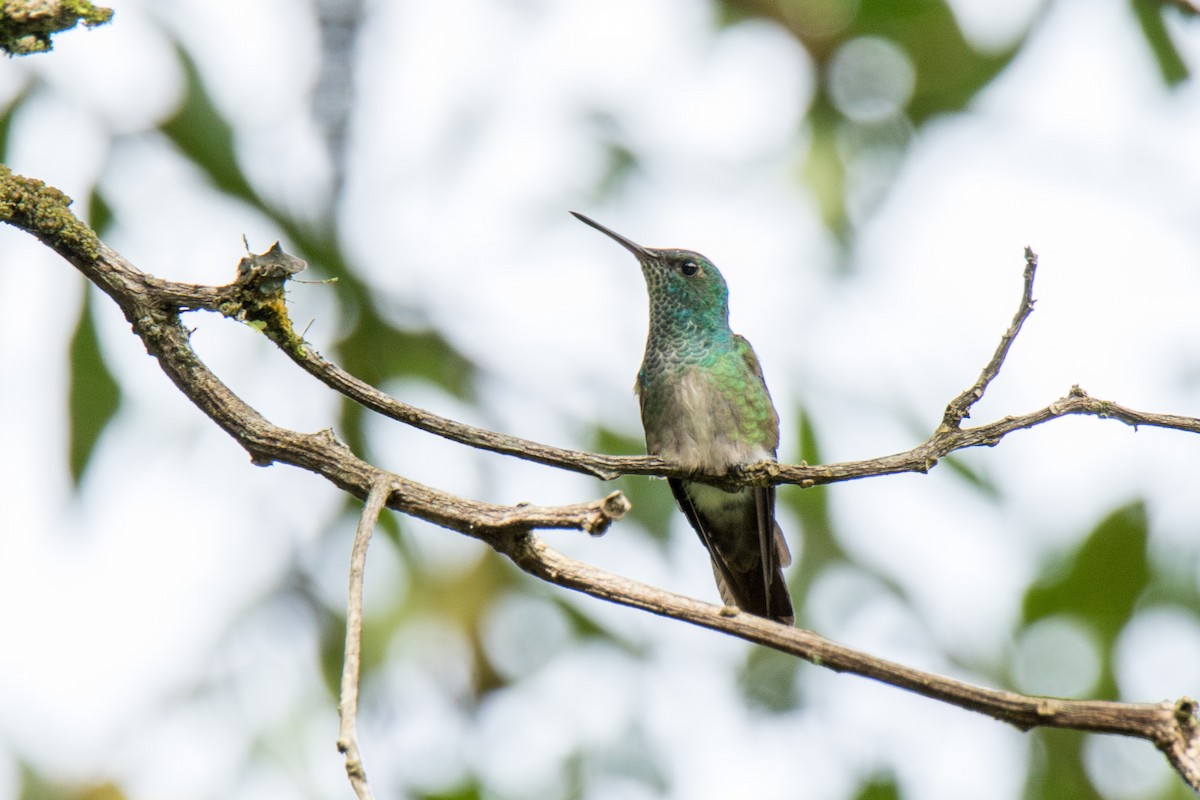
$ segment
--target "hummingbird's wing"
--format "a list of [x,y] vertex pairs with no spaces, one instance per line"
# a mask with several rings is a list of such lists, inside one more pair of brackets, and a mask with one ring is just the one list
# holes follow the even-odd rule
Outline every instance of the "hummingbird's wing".
[[[792,613],[790,598],[782,579],[781,568],[791,565],[791,555],[781,530],[775,520],[775,507],[776,491],[774,486],[754,487],[755,514],[759,546],[759,552],[763,554],[762,563],[763,583],[770,598],[769,603],[772,610],[787,608],[788,615]],[[760,362],[746,337],[735,334],[734,340],[739,352],[753,376],[762,384],[765,394],[765,382]],[[769,413],[774,417],[770,426],[774,436],[765,444],[773,455],[778,445],[778,416],[770,400],[770,395],[766,394]],[[782,598],[777,599],[773,596],[778,590],[774,584],[782,586]]]
[[768,439],[760,444],[774,456],[779,444],[778,415],[767,391],[765,381],[760,363],[755,352],[747,339],[740,335],[734,334],[733,339],[738,352],[741,356],[750,372],[760,385],[766,401],[764,410],[769,419],[765,427]]
[[676,501],[689,523],[697,533],[706,549],[710,553],[721,599],[728,604],[744,608],[738,601],[732,588],[733,581],[728,580],[726,576],[733,574],[733,570],[724,557],[722,552],[709,532],[708,525],[701,517],[698,509],[687,492],[683,480],[669,477],[668,482]]
[[793,609],[781,567],[790,562],[790,555],[774,517],[774,491],[769,488],[755,488],[754,508],[746,521],[746,526],[754,525],[758,530],[754,542],[758,545],[756,554],[748,554],[743,547],[740,552],[730,551],[730,539],[715,526],[689,492],[687,482],[672,477],[668,482],[681,509],[710,554],[718,589],[723,601],[748,613],[789,624],[794,622]]

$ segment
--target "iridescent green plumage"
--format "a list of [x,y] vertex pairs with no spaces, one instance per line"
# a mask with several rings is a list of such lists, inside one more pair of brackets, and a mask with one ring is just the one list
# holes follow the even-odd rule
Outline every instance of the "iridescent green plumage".
[[[778,420],[753,349],[744,338],[733,333],[728,324],[728,290],[722,275],[707,258],[688,250],[645,248],[579,214],[575,216],[619,242],[639,259],[650,297],[650,325],[644,358],[636,383],[648,450],[697,473],[720,473],[737,464],[775,458],[779,439]],[[775,495],[774,487],[747,487],[732,493],[694,480],[668,479],[676,500],[710,554],[722,599],[744,611],[791,624],[794,615],[781,568],[791,560],[774,517]]]

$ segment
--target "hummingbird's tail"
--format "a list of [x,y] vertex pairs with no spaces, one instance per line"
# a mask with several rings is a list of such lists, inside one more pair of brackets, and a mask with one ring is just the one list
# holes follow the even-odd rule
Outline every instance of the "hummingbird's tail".
[[785,540],[774,518],[774,487],[756,487],[736,492],[729,492],[671,478],[668,482],[681,509],[709,552],[719,592],[724,602],[745,612],[789,625],[794,624],[794,611],[782,570],[791,560]]
[[742,611],[788,625],[794,625],[795,620],[793,606],[782,570],[779,566],[775,567],[769,586],[764,586],[764,575],[762,570],[754,569],[735,574],[728,570],[724,571],[718,559],[713,557],[713,569],[719,593],[726,604],[737,607]]

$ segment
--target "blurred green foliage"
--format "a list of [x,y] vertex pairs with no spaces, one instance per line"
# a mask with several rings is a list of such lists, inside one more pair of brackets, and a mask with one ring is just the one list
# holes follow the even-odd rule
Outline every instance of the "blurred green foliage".
[[1033,755],[1027,783],[1027,796],[1037,798],[1069,798],[1083,800],[1102,800],[1103,796],[1092,785],[1082,767],[1084,734],[1068,730],[1036,730],[1030,737]]
[[[847,564],[850,560],[839,542],[828,500],[829,486],[816,486],[806,489],[788,487],[777,491],[778,501],[794,513],[801,522],[803,550],[789,571],[789,580],[797,600],[811,586],[816,575],[835,564]],[[799,450],[803,464],[824,464],[819,438],[811,417],[804,408],[795,411],[798,418]],[[804,602],[797,602],[797,624],[804,624]],[[795,532],[792,537],[799,537],[800,532]]]
[[115,415],[120,403],[120,386],[105,363],[97,338],[92,308],[94,288],[84,282],[83,299],[79,317],[70,342],[69,357],[70,372],[68,390],[69,450],[68,463],[74,483],[78,485],[102,432]]
[[[343,367],[374,386],[381,386],[394,379],[413,376],[427,380],[461,399],[474,400],[475,366],[433,329],[412,330],[390,323],[373,304],[371,289],[343,253],[335,233],[327,224],[297,220],[254,190],[237,160],[233,130],[209,96],[196,63],[181,46],[177,52],[186,77],[186,92],[175,114],[158,126],[194,165],[201,169],[217,190],[251,206],[275,222],[289,245],[286,249],[296,251],[319,278],[337,278],[337,299],[343,304],[342,315],[345,325],[337,352],[333,354]],[[363,412],[360,406],[344,401],[339,433],[355,451],[364,452]],[[231,280],[235,265],[230,265]]]
[[1046,617],[1063,615],[1079,621],[1099,638],[1104,660],[1098,698],[1117,700],[1118,695],[1112,668],[1111,656],[1117,637],[1133,615],[1138,599],[1146,589],[1150,578],[1146,548],[1149,533],[1145,506],[1139,502],[1119,508],[1099,523],[1079,547],[1027,592],[1024,602],[1023,621],[1026,626]]
[[420,800],[482,800],[486,796],[484,788],[474,781],[468,784],[446,793],[424,794],[420,795]]
[[[869,37],[888,42],[900,50],[914,73],[911,92],[903,111],[907,124],[918,128],[938,115],[959,112],[1012,61],[1024,42],[1024,37],[995,53],[973,46],[962,33],[949,3],[923,0],[724,0],[721,5],[726,22],[759,16],[775,21],[794,36],[811,56],[817,71],[817,93],[806,120],[812,139],[802,176],[814,193],[826,224],[843,241],[849,243],[856,225],[850,210],[851,176],[877,152],[895,149],[900,158],[910,139],[903,129],[890,122],[853,119],[838,103],[832,89],[831,72],[836,57],[846,44]],[[885,192],[891,176],[877,173],[874,177]],[[873,197],[867,206],[876,205],[882,197]]]
[[899,800],[902,796],[896,783],[889,778],[880,777],[872,780],[862,787],[861,791],[856,795],[855,800]]
[[1198,13],[1196,8],[1185,3],[1168,2],[1164,0],[1131,0],[1131,4],[1147,44],[1152,52],[1164,83],[1171,86],[1179,85],[1190,77],[1190,72],[1177,47],[1168,34],[1165,16],[1169,14],[1194,16]]
[[67,782],[54,780],[40,773],[30,765],[20,764],[20,775],[19,796],[21,800],[124,800],[128,796],[114,782],[102,781],[94,783],[82,782]]
[[233,127],[220,113],[206,91],[198,68],[185,49],[179,48],[176,52],[186,80],[183,98],[175,114],[160,124],[160,128],[182,151],[191,163],[201,169],[217,190],[243,201],[263,211],[270,213],[243,173],[236,157]]
[[[1093,693],[1096,699],[1119,700],[1112,660],[1117,637],[1130,620],[1150,578],[1146,549],[1148,534],[1147,516],[1143,503],[1136,502],[1117,509],[1099,523],[1085,540],[1064,557],[1025,594],[1022,628],[1044,618],[1062,616],[1079,622],[1098,637],[1101,644],[1101,678]],[[1083,747],[1087,736],[1076,731],[1038,730],[1031,737],[1032,757],[1028,786],[1031,797],[1102,798],[1090,782],[1083,768]]]
[[[900,163],[914,134],[935,118],[962,112],[1019,54],[1040,22],[997,51],[977,47],[963,35],[949,3],[933,0],[724,0],[716,4],[721,25],[734,25],[746,19],[768,19],[793,35],[811,57],[817,72],[816,94],[803,125],[810,142],[798,179],[805,179],[831,232],[848,244],[866,217],[852,212],[853,177],[870,156],[883,151]],[[469,403],[479,403],[477,366],[433,327],[404,328],[379,311],[361,269],[343,249],[330,223],[295,219],[257,190],[238,160],[236,131],[209,96],[201,69],[182,44],[175,52],[187,82],[179,109],[158,127],[185,158],[206,175],[213,189],[273,219],[288,247],[307,259],[317,276],[338,278],[334,290],[345,327],[331,358],[374,386],[414,377]],[[446,573],[410,569],[411,586],[387,609],[368,620],[363,665],[366,685],[386,670],[390,647],[414,621],[436,620],[460,633],[471,651],[471,704],[513,684],[490,661],[483,635],[489,610],[504,593],[523,592],[548,599],[566,620],[572,642],[613,648],[631,659],[646,656],[645,650],[584,611],[574,598],[532,583],[496,555],[486,553],[467,569]],[[1147,598],[1166,600],[1147,553],[1151,530],[1144,506],[1137,502],[1115,510],[1025,592],[1019,628],[1056,615],[1076,620],[1096,636],[1104,659],[1098,697],[1118,696],[1111,655],[1119,635]],[[75,321],[69,347],[69,466],[78,484],[104,430],[120,408],[121,388],[99,348],[89,292]],[[881,122],[853,118],[831,91],[831,68],[845,45],[865,37],[886,41],[908,60],[914,82],[897,118]],[[837,487],[781,490],[779,503],[799,521],[801,530],[786,532],[801,556],[789,574],[801,625],[805,620],[805,598],[818,577],[833,567],[867,571],[901,602],[909,601],[891,580],[855,560],[843,545],[828,497]],[[1027,798],[1097,798],[1082,764],[1084,736],[1066,730],[1032,733]],[[736,677],[745,702],[762,712],[781,713],[802,707],[797,661],[771,651],[750,647]],[[342,609],[323,605],[302,567],[278,586],[278,594],[299,594],[316,612],[319,665],[330,696],[337,696],[345,623]],[[1185,5],[1159,0],[1131,0],[1132,9],[1166,86],[1177,86],[1191,75],[1169,33],[1168,15],[1188,15]],[[565,766],[577,796],[595,775],[627,772],[662,793],[669,789],[643,747],[635,754],[576,754]],[[616,483],[633,501],[632,518],[665,549],[675,512],[663,482],[627,476]],[[611,119],[597,111],[594,127],[608,157],[595,195],[615,194],[643,160]],[[79,789],[63,788],[28,770],[21,774],[22,798],[117,800],[124,795],[110,783]],[[594,450],[615,454],[642,453],[640,436],[597,426],[590,439]],[[339,433],[358,453],[366,451],[364,411],[348,402],[341,408]],[[799,407],[800,453],[809,464],[823,461],[817,422]],[[995,486],[960,458],[945,463],[986,501],[1000,503]],[[904,796],[892,778],[866,776],[855,800],[890,800]],[[474,800],[495,795],[473,778],[442,793],[421,794],[429,800]],[[6,148],[11,119],[30,95],[20,93],[0,112],[0,151]],[[404,544],[403,523],[388,517],[382,525],[404,559],[415,558]],[[91,224],[102,229],[111,217],[101,190],[90,200]],[[1185,602],[1197,608],[1195,586],[1188,586]],[[1180,785],[1172,784],[1162,797],[1182,797]],[[630,731],[630,740],[640,745],[644,733]],[[357,514],[356,504],[346,503],[346,516]]]
[[[628,517],[639,523],[660,546],[665,548],[669,535],[672,518],[676,512],[669,488],[665,481],[637,476],[623,476],[613,483],[615,488],[623,492],[632,503],[632,509]],[[643,440],[640,435],[632,436],[599,425],[594,431],[590,449],[596,452],[618,455],[639,455],[645,452]]]
[[738,686],[744,699],[749,707],[769,712],[778,713],[792,711],[800,707],[803,699],[801,695],[797,675],[800,669],[800,663],[798,659],[771,649],[759,647],[748,649],[743,667],[738,672]]

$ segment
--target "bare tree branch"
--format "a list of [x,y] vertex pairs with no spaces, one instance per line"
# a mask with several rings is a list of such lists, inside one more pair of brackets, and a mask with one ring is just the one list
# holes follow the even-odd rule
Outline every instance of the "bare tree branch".
[[1028,316],[1032,313],[1034,305],[1033,288],[1038,260],[1031,248],[1025,247],[1025,256],[1024,287],[1020,305],[1009,328],[1005,331],[990,361],[985,366],[975,384],[948,403],[943,419],[943,427],[953,430],[960,429],[962,419],[969,417],[970,410],[983,396],[987,388],[997,375],[1007,356],[1011,346]]
[[1143,704],[1036,697],[987,688],[895,663],[825,639],[813,632],[784,625],[749,614],[729,614],[729,609],[678,595],[600,570],[554,551],[531,533],[511,533],[496,537],[491,543],[528,573],[552,583],[612,602],[729,634],[803,659],[817,666],[862,676],[1006,722],[1023,731],[1038,727],[1064,728],[1147,739],[1163,752],[1188,785],[1200,791],[1200,726],[1197,722],[1197,702],[1187,696],[1173,702]]
[[795,484],[803,487],[892,474],[917,472],[926,473],[935,466],[941,458],[957,450],[979,446],[994,446],[1010,433],[1034,427],[1054,419],[1070,415],[1078,415],[1119,420],[1135,428],[1143,426],[1164,428],[1200,434],[1200,419],[1177,415],[1142,412],[1109,401],[1091,397],[1078,386],[1073,386],[1065,396],[1038,410],[1017,416],[1007,416],[994,422],[971,428],[956,429],[942,426],[928,439],[912,449],[901,453],[858,461],[844,462],[812,467],[805,465],[777,465],[770,462],[760,462],[742,467],[741,473],[752,481]]
[[379,516],[393,488],[392,481],[381,475],[371,487],[357,527],[351,557],[347,614],[347,626],[339,704],[340,724],[337,745],[339,751],[345,755],[345,766],[349,780],[359,800],[373,800],[358,745],[357,720],[363,611],[363,580],[368,546]]
[[[685,475],[676,467],[651,458],[615,458],[548,447],[468,426],[412,408],[360,382],[312,353],[292,329],[283,300],[284,284],[303,264],[277,249],[242,260],[237,281],[225,287],[209,287],[167,282],[142,272],[105,245],[68,211],[69,199],[56,190],[0,167],[0,219],[33,234],[69,261],[118,304],[148,351],[181,392],[248,451],[256,464],[289,463],[322,475],[339,488],[367,500],[352,557],[350,616],[361,623],[361,575],[367,540],[381,504],[487,542],[533,576],[606,600],[734,635],[805,659],[814,664],[867,677],[1011,723],[1022,730],[1042,726],[1127,735],[1153,741],[1189,785],[1200,790],[1200,738],[1194,701],[1185,697],[1173,703],[1139,704],[1032,697],[977,686],[898,664],[833,643],[817,635],[666,592],[577,562],[550,550],[531,533],[537,528],[568,528],[599,534],[630,508],[619,491],[592,502],[557,507],[503,506],[455,497],[382,470],[358,458],[328,430],[306,435],[274,426],[227,388],[193,352],[179,314],[188,309],[211,309],[258,327],[291,357],[330,386],[380,412],[455,441],[601,477],[619,474]],[[1090,397],[1077,387],[1044,409],[963,430],[959,424],[996,376],[1031,306],[1036,257],[1027,250],[1025,289],[1015,320],[974,385],[949,403],[943,422],[928,440],[907,452],[873,459],[820,466],[755,463],[726,476],[703,476],[718,483],[766,482],[811,485],[900,472],[926,472],[944,455],[965,447],[996,444],[1006,435],[1071,413],[1117,419],[1133,426],[1149,425],[1200,434],[1200,419],[1141,412]],[[348,629],[340,739],[352,782],[365,779],[354,738],[358,634]]]

